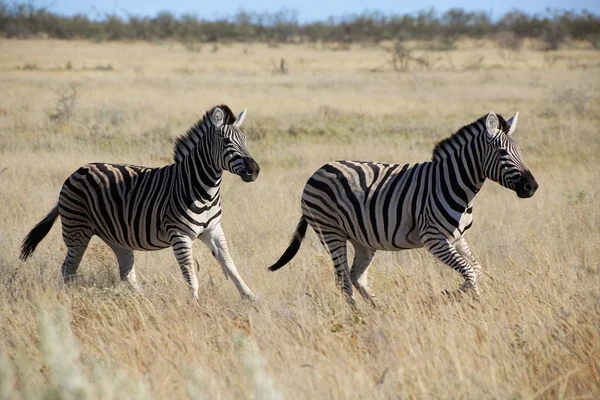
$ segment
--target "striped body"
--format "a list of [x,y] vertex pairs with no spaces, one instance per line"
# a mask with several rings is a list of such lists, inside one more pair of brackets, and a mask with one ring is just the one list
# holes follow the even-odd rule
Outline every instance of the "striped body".
[[221,177],[215,182],[211,182],[203,193],[194,193],[186,188],[186,181],[180,179],[183,164],[176,163],[160,168],[151,168],[122,164],[91,163],[81,167],[67,179],[62,188],[58,203],[63,226],[67,226],[72,230],[89,230],[108,244],[134,250],[157,250],[170,247],[172,232],[184,232],[186,236],[196,238],[205,230],[209,230],[221,221],[221,210],[219,186]]
[[[464,202],[456,202],[450,206],[443,196],[437,196],[435,191],[425,190],[430,183],[441,182],[445,169],[439,164],[431,162],[412,165],[406,164],[389,164],[373,162],[339,161],[326,164],[314,173],[307,183],[302,196],[302,212],[311,225],[317,225],[321,231],[334,231],[345,234],[350,241],[361,244],[374,250],[385,250],[390,251],[423,247],[421,232],[426,217],[437,216],[437,220],[432,222],[444,227],[447,239],[453,241],[457,239],[472,225],[472,206],[468,200]],[[443,188],[438,186],[439,193],[443,192]]]
[[198,286],[192,253],[193,241],[198,237],[208,246],[221,265],[227,276],[231,278],[243,297],[253,298],[253,294],[241,278],[229,254],[225,237],[220,224],[221,213],[220,187],[224,170],[238,175],[246,182],[256,180],[260,167],[249,155],[246,148],[246,136],[238,129],[245,116],[245,110],[237,119],[228,107],[223,105],[213,108],[184,135],[175,141],[175,163],[159,168],[152,168],[123,164],[93,163],[82,166],[66,180],[60,193],[57,206],[32,230],[23,242],[21,257],[25,261],[50,229],[55,219],[60,215],[63,229],[63,238],[68,250],[62,269],[63,279],[68,280],[74,276],[91,237],[97,235],[113,250],[118,260],[121,278],[128,281],[137,290],[133,250],[156,250],[172,247],[186,282],[192,289],[194,297],[198,299]]
[[[462,128],[453,135],[436,145],[431,161],[415,164],[389,164],[373,162],[339,161],[325,164],[310,177],[303,191],[301,204],[302,216],[288,249],[270,269],[277,270],[291,260],[298,250],[309,223],[331,256],[335,267],[337,281],[352,302],[354,285],[364,297],[375,304],[375,298],[367,283],[367,270],[377,250],[393,251],[425,247],[441,261],[461,273],[465,280],[462,291],[472,290],[478,294],[477,279],[482,270],[462,236],[473,224],[473,201],[486,179],[491,179],[516,192],[519,197],[531,197],[537,189],[537,183],[522,161],[519,146],[511,136],[516,126],[518,113],[508,121],[492,113]],[[347,241],[353,244],[355,255],[352,267],[348,268]]]

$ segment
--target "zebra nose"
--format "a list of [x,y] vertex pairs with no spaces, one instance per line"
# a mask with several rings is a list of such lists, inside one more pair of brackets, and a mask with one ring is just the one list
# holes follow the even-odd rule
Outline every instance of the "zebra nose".
[[521,198],[528,198],[533,196],[537,190],[539,186],[537,182],[533,176],[530,171],[525,171],[522,175],[519,183],[517,184],[516,189],[517,195]]
[[251,182],[257,179],[260,171],[260,167],[254,159],[250,157],[245,157],[243,160],[244,164],[244,168],[240,173],[241,178],[246,182]]

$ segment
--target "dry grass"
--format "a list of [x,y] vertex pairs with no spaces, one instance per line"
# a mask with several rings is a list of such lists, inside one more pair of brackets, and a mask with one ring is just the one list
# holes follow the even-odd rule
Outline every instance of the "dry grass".
[[[411,66],[408,72],[367,72],[390,57],[382,48],[329,51],[300,46],[235,45],[195,54],[178,45],[122,44],[46,41],[0,41],[0,276],[0,398],[339,398],[598,398],[600,394],[600,106],[600,52],[567,49],[552,56],[530,50],[504,55],[491,44],[461,44],[456,51],[426,55],[436,62],[429,67]],[[478,302],[465,298],[450,302],[437,294],[443,289],[457,287],[462,279],[423,250],[378,254],[370,271],[372,286],[384,305],[376,311],[360,300],[359,311],[350,311],[334,286],[333,267],[312,232],[292,264],[276,274],[265,270],[285,249],[299,216],[299,197],[305,181],[320,164],[337,158],[405,162],[428,160],[433,144],[491,109],[507,116],[517,110],[521,112],[517,134],[525,159],[541,186],[534,198],[524,201],[494,183],[486,184],[475,205],[475,223],[467,238],[488,274],[481,283],[483,298]],[[58,274],[65,250],[57,224],[27,264],[17,260],[20,241],[54,204],[63,180],[80,165],[90,161],[125,162],[157,166],[170,161],[172,141],[209,107],[226,102],[235,110],[250,108],[246,124],[251,151],[263,169],[257,182],[247,185],[229,174],[224,181],[224,225],[235,262],[246,281],[260,299],[254,306],[240,301],[237,292],[204,248],[198,244],[195,254],[201,266],[199,304],[193,302],[170,251],[137,254],[138,275],[145,293],[137,296],[119,282],[114,255],[98,240],[93,241],[80,268],[83,280],[65,288]],[[289,74],[272,74],[273,66],[282,57],[288,62]]]

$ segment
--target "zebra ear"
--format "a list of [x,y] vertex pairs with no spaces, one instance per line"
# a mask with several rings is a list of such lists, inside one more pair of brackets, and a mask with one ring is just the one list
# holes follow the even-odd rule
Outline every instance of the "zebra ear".
[[224,112],[218,107],[216,107],[213,112],[211,118],[213,125],[218,128],[222,127],[224,122]]
[[499,126],[499,121],[497,116],[494,112],[490,111],[486,119],[486,134],[488,138],[492,138],[497,135],[496,134],[498,130]]
[[519,114],[518,110],[513,117],[511,117],[507,122],[506,120],[506,124],[508,127],[507,135],[509,135],[509,136],[513,134],[516,128]]
[[234,126],[239,127],[240,127],[244,120],[247,113],[247,108],[246,108],[239,114],[235,123],[234,122]]

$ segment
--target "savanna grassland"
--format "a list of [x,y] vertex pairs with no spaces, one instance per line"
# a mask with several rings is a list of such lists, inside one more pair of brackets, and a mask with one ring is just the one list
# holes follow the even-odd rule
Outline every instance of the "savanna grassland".
[[[331,49],[305,45],[268,46],[261,44],[206,45],[192,48],[170,43],[99,43],[49,40],[0,40],[0,398],[106,398],[254,398],[258,399],[431,398],[600,398],[600,53],[581,44],[553,52],[537,51],[533,42],[520,51],[501,50],[492,42],[463,41],[452,51],[427,50],[423,43],[408,43],[412,53],[396,71],[387,63],[392,54],[381,46]],[[304,183],[319,165],[338,158],[414,163],[430,159],[433,144],[491,110],[508,117],[520,110],[516,139],[540,187],[534,198],[523,200],[493,182],[486,183],[475,204],[475,224],[466,237],[487,274],[480,280],[481,299],[441,297],[442,289],[456,289],[463,279],[424,250],[377,254],[370,270],[370,283],[383,306],[375,310],[360,298],[356,310],[349,308],[335,286],[331,261],[311,230],[297,257],[280,272],[266,271],[286,247],[300,215],[299,199]],[[249,108],[244,127],[252,154],[262,167],[258,181],[247,185],[231,174],[223,178],[224,227],[237,268],[259,299],[254,305],[240,300],[236,289],[200,242],[194,248],[199,267],[200,302],[194,302],[170,250],[136,253],[137,274],[144,292],[138,296],[119,280],[115,256],[99,239],[93,239],[82,261],[77,282],[65,287],[59,275],[65,251],[58,222],[27,263],[18,261],[20,241],[55,204],[62,182],[81,165],[93,161],[159,166],[171,162],[173,141],[211,107],[224,102],[236,112]]]

